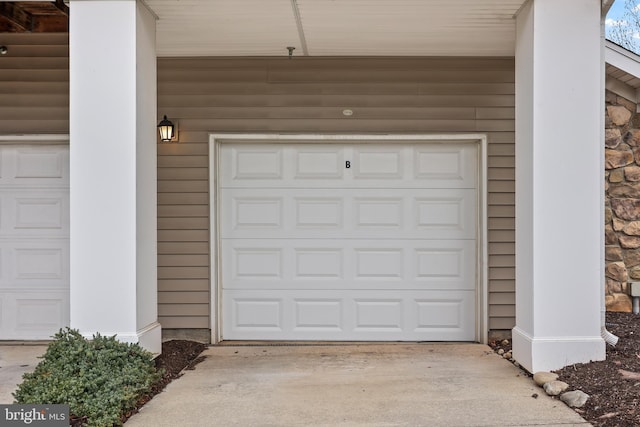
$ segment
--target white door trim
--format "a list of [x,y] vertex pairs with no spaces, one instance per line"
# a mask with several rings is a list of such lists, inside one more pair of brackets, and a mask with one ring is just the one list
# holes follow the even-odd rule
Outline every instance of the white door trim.
[[237,142],[270,143],[280,142],[315,143],[325,143],[349,141],[353,143],[371,141],[382,143],[386,141],[421,142],[428,143],[437,141],[444,142],[473,142],[478,144],[478,191],[477,253],[476,340],[482,343],[488,343],[488,253],[487,218],[487,136],[483,134],[327,134],[238,134],[213,133],[209,135],[209,191],[210,225],[210,310],[211,342],[214,344],[219,342],[221,337],[221,282],[219,265],[220,261],[219,222],[219,202],[218,197],[219,169],[219,147],[221,143]]
[[31,145],[69,145],[70,138],[68,134],[18,134],[14,135],[0,135],[0,145],[30,144]]

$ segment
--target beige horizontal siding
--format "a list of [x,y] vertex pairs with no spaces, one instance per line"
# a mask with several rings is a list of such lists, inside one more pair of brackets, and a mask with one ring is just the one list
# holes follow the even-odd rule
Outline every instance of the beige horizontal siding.
[[[212,132],[389,133],[483,132],[488,135],[489,289],[489,328],[500,330],[514,327],[515,299],[515,233],[514,62],[512,58],[296,58],[292,60],[276,58],[159,58],[158,63],[158,116],[165,115],[179,123],[180,144],[160,144],[158,148],[159,282],[160,320],[164,328],[208,328],[209,253],[208,138]],[[356,113],[347,119],[341,114],[346,107]]]
[[0,45],[8,46],[8,53],[0,59],[0,134],[69,134],[69,61],[68,34],[62,33],[0,33]]

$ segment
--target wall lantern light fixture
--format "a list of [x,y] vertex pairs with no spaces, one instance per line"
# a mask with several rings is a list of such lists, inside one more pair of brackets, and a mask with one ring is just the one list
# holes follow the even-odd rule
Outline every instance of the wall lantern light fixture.
[[173,123],[169,120],[165,114],[164,117],[160,122],[157,127],[159,132],[161,141],[164,142],[171,142],[175,135],[175,128]]

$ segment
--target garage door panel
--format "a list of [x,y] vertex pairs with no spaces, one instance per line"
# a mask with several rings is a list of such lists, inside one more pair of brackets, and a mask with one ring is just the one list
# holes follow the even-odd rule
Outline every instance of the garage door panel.
[[29,339],[37,340],[48,339],[61,328],[69,325],[69,308],[68,303],[69,297],[68,290],[59,290],[57,291],[46,291],[2,292],[0,300],[0,307],[1,317],[0,331],[2,331],[2,339],[12,340]]
[[0,155],[0,186],[20,186],[68,187],[69,168],[68,163],[68,151],[64,147],[54,146],[21,147],[13,146],[5,146]]
[[276,143],[220,145],[219,189],[220,247],[224,339],[291,340],[475,340],[478,195],[477,145],[453,142],[428,144],[416,142],[358,143],[336,140],[333,144]]
[[223,289],[413,289],[475,289],[475,242],[471,240],[449,241],[357,240],[283,239],[243,239],[239,240],[223,240],[222,245],[222,256],[227,262],[222,270]]
[[48,339],[61,328],[69,324],[69,171],[67,146],[44,145],[40,146],[0,146],[0,339]]
[[475,239],[476,218],[477,212],[475,190],[465,189],[397,189],[383,193],[379,190],[365,189],[354,190],[342,189],[310,189],[306,190],[272,189],[266,195],[264,189],[222,189],[221,194],[221,235],[222,239],[235,238],[351,238],[462,239]]
[[278,147],[267,148],[263,146],[251,147],[231,148],[231,176],[234,181],[243,181],[247,180],[251,181],[260,180],[281,180],[284,178],[283,167],[283,150]]
[[21,239],[23,240],[11,239],[7,240],[0,240],[0,257],[1,261],[0,274],[0,289],[24,290],[29,289],[67,289],[69,282],[69,242],[65,239],[52,240],[46,241]]
[[220,151],[222,169],[220,179],[220,188],[471,188],[475,188],[477,180],[477,149],[475,145],[451,143],[441,144],[405,144],[398,142],[398,146],[374,144],[292,144],[270,145],[260,144],[222,145]]
[[406,293],[387,291],[296,291],[283,290],[261,291],[233,290],[225,293],[223,304],[228,308],[223,317],[223,339],[321,340],[457,340],[466,341],[474,339],[475,312],[473,291],[425,291]]
[[404,165],[403,156],[409,153],[401,147],[395,148],[384,148],[372,146],[355,146],[349,156],[352,160],[350,165],[353,169],[352,175],[355,180],[373,180],[380,179],[385,180],[385,186],[393,185],[388,180],[395,181],[404,179],[403,163]]
[[39,237],[55,237],[68,238],[69,232],[69,195],[68,190],[56,189],[32,189],[10,190],[0,188],[0,213],[2,220],[0,224],[0,237],[8,237],[13,236],[26,237],[30,236]]
[[344,151],[340,146],[318,148],[313,146],[302,146],[296,150],[284,150],[288,152],[293,152],[293,156],[295,168],[293,178],[296,180],[333,180],[342,179],[345,171],[344,155]]

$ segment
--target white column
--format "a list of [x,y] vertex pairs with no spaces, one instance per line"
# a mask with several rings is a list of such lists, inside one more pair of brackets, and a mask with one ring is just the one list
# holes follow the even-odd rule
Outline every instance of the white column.
[[605,359],[605,345],[600,335],[601,279],[603,275],[603,202],[603,127],[600,0],[531,0],[517,16],[516,78],[516,326],[513,331],[514,358],[530,372],[556,369],[571,364]]
[[155,18],[143,4],[134,0],[105,0],[87,1],[73,0],[70,9],[70,62],[71,270],[70,306],[71,326],[89,336],[97,332],[106,335],[116,335],[122,341],[139,343],[152,352],[160,353],[161,330],[157,317],[156,117],[156,83]]

